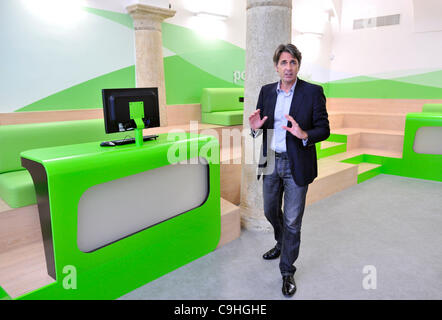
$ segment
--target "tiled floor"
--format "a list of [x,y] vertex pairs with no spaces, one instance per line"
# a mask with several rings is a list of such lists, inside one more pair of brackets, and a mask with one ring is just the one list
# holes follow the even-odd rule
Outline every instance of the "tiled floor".
[[[299,289],[291,299],[442,299],[442,232],[442,183],[387,175],[380,175],[369,180],[308,206],[304,215],[300,256],[296,264],[297,270],[295,277]],[[203,257],[125,295],[120,299],[286,299],[281,292],[281,278],[279,274],[278,261],[264,261],[260,255],[274,245],[273,234],[243,230],[240,238]]]

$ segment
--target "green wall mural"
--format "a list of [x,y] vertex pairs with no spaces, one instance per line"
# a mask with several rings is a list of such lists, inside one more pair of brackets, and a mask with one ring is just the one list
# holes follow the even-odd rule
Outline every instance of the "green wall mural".
[[368,77],[357,77],[334,81],[323,84],[328,97],[339,98],[374,98],[397,99],[442,99],[442,71],[437,71],[404,77],[389,79],[383,79]]
[[203,88],[222,88],[241,87],[217,77],[197,67],[178,56],[171,56],[164,59],[165,80],[166,88],[166,104],[170,105],[179,104],[183,104],[200,103],[201,94]]
[[[163,23],[162,28],[164,55],[164,63],[166,94],[166,101],[167,105],[199,103],[202,89],[206,87],[243,87],[244,83],[245,57],[245,50],[226,41],[218,39],[209,39],[188,28],[168,23]],[[386,79],[370,77],[357,77],[317,84],[323,85],[326,97],[353,98],[421,99],[442,99],[442,70],[440,71],[417,74],[405,77]],[[101,108],[101,88],[135,87],[135,65],[130,66],[109,72],[54,93],[24,106],[18,107],[15,111],[30,111]],[[132,18],[127,14],[92,8],[84,7],[84,11],[90,14],[88,20],[99,18],[95,23],[106,25],[110,23],[123,29],[133,31]],[[113,35],[103,34],[99,36],[108,37]],[[101,33],[105,33],[106,28],[101,28]],[[133,47],[124,50],[135,51]],[[118,37],[124,37],[124,32]]]
[[[190,29],[166,23],[162,23],[163,47],[168,51],[169,55],[164,58],[166,97],[166,104],[184,104],[199,103],[203,87],[242,87],[244,82],[240,79],[234,79],[234,73],[244,71],[245,55],[244,50],[225,41],[216,39],[208,40]],[[135,65],[94,78],[34,102],[15,111],[32,111],[101,108],[101,88],[135,87]],[[92,8],[84,8],[85,11],[129,28],[133,29],[132,18],[127,14],[119,13]]]
[[131,29],[133,29],[133,21],[129,14],[127,14],[116,12],[105,10],[95,8],[85,7],[83,9],[88,12],[112,21],[118,23]]
[[135,87],[135,66],[130,66],[84,82],[44,98],[15,111],[35,111],[52,110],[83,109],[102,108],[102,100],[101,89],[105,88],[120,87]]

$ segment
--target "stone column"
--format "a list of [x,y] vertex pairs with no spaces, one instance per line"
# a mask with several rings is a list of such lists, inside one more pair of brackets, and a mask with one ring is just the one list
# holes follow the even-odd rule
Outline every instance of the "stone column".
[[[255,110],[260,89],[264,84],[275,82],[279,79],[273,63],[273,54],[279,44],[286,44],[291,42],[291,24],[292,0],[247,0],[246,27],[246,72],[244,100],[244,129],[250,131],[248,120],[249,115]],[[271,226],[267,221],[263,213],[262,178],[257,182],[256,171],[257,165],[244,163],[246,159],[250,158],[250,154],[255,153],[253,140],[250,136],[246,136],[243,142],[242,160],[241,202],[240,207],[242,224],[244,228],[267,231],[271,230]]]
[[168,9],[161,8],[140,4],[134,4],[126,8],[133,19],[134,23],[135,37],[136,61],[135,70],[136,68],[136,87],[158,87],[160,114],[160,126],[167,126],[166,99],[165,90],[164,71],[162,43],[162,37],[161,24],[164,19],[175,16],[175,11]]

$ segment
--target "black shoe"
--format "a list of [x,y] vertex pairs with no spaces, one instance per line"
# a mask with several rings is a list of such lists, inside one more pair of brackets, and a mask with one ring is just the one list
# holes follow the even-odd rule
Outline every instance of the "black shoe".
[[263,259],[268,260],[270,260],[278,258],[280,256],[281,250],[276,247],[274,247],[268,251],[263,255]]
[[284,296],[289,297],[293,296],[296,291],[296,284],[293,276],[283,276],[282,294],[283,292]]

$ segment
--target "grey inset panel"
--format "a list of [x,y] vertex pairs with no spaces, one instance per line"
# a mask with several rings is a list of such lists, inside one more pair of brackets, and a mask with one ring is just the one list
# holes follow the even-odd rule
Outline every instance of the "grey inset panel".
[[165,166],[91,187],[81,197],[78,208],[78,218],[77,243],[80,250],[84,252],[90,252],[157,224],[202,205],[207,199],[209,192],[209,167],[202,158],[199,164],[178,164]]
[[418,153],[427,154],[442,155],[442,127],[420,127],[416,132],[413,148],[414,152]]

